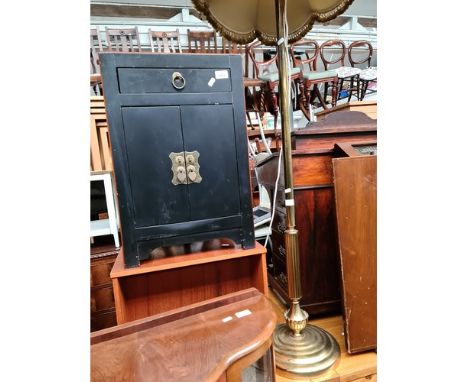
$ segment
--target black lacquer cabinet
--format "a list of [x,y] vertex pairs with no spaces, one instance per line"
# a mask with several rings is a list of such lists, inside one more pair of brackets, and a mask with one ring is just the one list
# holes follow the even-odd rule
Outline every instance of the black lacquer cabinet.
[[149,257],[152,250],[158,247],[216,238],[229,238],[246,248],[254,247],[254,237],[249,174],[241,59],[239,55],[144,54],[102,53],[100,57],[103,83],[117,188],[126,267],[133,267]]

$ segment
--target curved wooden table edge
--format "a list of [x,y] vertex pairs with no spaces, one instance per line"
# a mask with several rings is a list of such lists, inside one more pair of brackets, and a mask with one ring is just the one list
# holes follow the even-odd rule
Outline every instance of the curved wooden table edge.
[[[256,349],[263,349],[266,351],[272,344],[271,337],[275,329],[276,325],[276,315],[272,312],[274,323],[270,322],[265,328],[258,336],[261,336],[262,340],[258,340],[249,342],[248,345],[243,347],[240,351],[234,352],[230,355],[224,357],[222,361],[218,363],[216,367],[208,376],[205,382],[217,382],[224,372],[225,372],[237,362],[242,361],[243,358],[248,356],[251,354],[256,352]],[[245,362],[246,367],[250,362]]]
[[[208,372],[203,382],[216,382],[236,363],[240,364],[239,368],[248,366],[252,361],[248,356],[257,354],[259,349],[263,351],[257,356],[259,357],[271,346],[272,342],[271,338],[277,323],[277,318],[272,305],[271,301],[255,288],[248,288],[248,289],[207,300],[201,303],[197,303],[170,311],[98,331],[91,334],[91,345],[107,341],[135,333],[149,328],[189,317],[209,310],[213,310],[244,301],[253,300],[259,300],[255,303],[261,302],[269,307],[268,316],[264,318],[268,322],[256,336],[240,348],[233,349],[230,353],[228,353],[217,363],[215,368]],[[241,361],[246,358],[245,366]]]

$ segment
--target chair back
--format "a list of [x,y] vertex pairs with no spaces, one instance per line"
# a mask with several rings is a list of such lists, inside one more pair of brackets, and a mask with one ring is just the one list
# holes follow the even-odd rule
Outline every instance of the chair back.
[[191,31],[188,28],[187,32],[189,53],[218,53],[217,40],[215,31]]
[[112,51],[127,52],[141,52],[141,46],[138,32],[137,28],[117,29],[106,28],[106,37],[108,46],[108,50]]
[[246,47],[246,51],[252,62],[254,67],[254,76],[256,79],[260,75],[265,71],[267,71],[270,65],[277,60],[277,53],[276,53],[269,59],[262,61],[260,61],[256,58],[255,49],[261,45],[261,41],[255,41]]
[[99,28],[90,29],[90,52],[91,72],[92,74],[96,73],[100,73],[100,66],[98,53],[103,51],[103,47],[101,38]]
[[314,40],[307,39],[303,39],[299,41],[290,45],[290,55],[291,55],[294,67],[298,67],[304,70],[304,66],[308,68],[309,71],[316,71],[316,64],[318,56],[320,51],[319,44]]
[[[349,45],[348,50],[348,58],[351,65],[353,67],[357,64],[362,64],[366,62],[367,62],[367,67],[370,67],[370,65],[373,53],[373,48],[369,41],[362,40],[358,40],[360,41],[355,41]],[[353,57],[353,49],[357,48],[361,48],[359,47],[363,47],[365,48],[365,52],[362,59],[360,60],[355,60],[356,56]]]
[[90,138],[91,144],[90,148],[91,160],[91,171],[113,171],[112,155],[107,120],[104,98],[101,96],[91,96],[90,101]]
[[150,29],[148,29],[149,38],[152,52],[165,53],[183,53],[181,48],[179,30],[173,31],[162,31],[164,32],[157,31],[153,31]]
[[225,54],[242,54],[245,49],[245,46],[239,44],[231,41],[227,39],[224,37],[222,37],[222,47],[221,52]]
[[[329,40],[325,42],[320,46],[320,54],[325,70],[328,70],[328,66],[339,62],[341,66],[344,66],[344,60],[346,53],[346,46],[343,41],[339,40]],[[328,50],[333,50],[333,51],[337,50],[337,57],[334,61],[332,52],[329,58],[328,54]]]

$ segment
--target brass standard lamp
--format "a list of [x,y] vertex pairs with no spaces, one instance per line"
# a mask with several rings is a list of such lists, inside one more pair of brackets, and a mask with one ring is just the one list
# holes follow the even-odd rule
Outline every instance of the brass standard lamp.
[[323,329],[307,324],[308,315],[300,306],[301,293],[298,232],[295,226],[295,214],[290,130],[292,123],[291,101],[286,90],[288,85],[288,60],[287,43],[299,40],[311,29],[315,21],[328,21],[337,17],[347,9],[354,0],[192,0],[196,9],[205,15],[212,26],[229,40],[243,44],[251,42],[257,38],[267,45],[276,45],[278,51],[279,91],[284,157],[284,168],[287,226],[285,236],[288,282],[288,293],[290,300],[290,307],[285,313],[286,324],[279,325],[275,330],[274,343],[276,362],[281,369],[297,374],[314,374],[325,370],[333,365],[339,357],[339,347],[335,339]]

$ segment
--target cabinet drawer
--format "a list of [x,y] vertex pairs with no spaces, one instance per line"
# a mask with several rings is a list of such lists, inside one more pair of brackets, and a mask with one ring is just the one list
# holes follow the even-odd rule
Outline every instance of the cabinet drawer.
[[108,311],[92,314],[91,317],[91,331],[95,331],[100,330],[111,327],[117,325],[115,309],[111,309]]
[[287,273],[285,261],[280,257],[274,254],[273,254],[272,258],[273,268],[273,276],[277,282],[279,282],[285,291],[287,291]]
[[91,275],[91,279],[90,281],[91,287],[94,287],[106,285],[110,285],[112,284],[110,276],[110,272],[112,268],[115,261],[115,255],[113,257],[105,260],[101,260],[95,263],[91,263],[91,267],[90,271]]
[[278,233],[282,235],[283,235],[287,227],[286,217],[285,213],[279,210],[275,210],[275,215],[273,220],[272,229]]
[[91,291],[91,312],[96,312],[107,309],[114,308],[115,306],[113,291],[112,286],[108,286],[100,288],[93,288]]
[[285,247],[284,234],[276,232],[274,229],[272,232],[272,253],[286,261],[286,252]]
[[[171,93],[206,93],[227,92],[231,92],[231,77],[229,69],[213,69],[179,68],[168,69],[152,68],[118,68],[118,78],[120,93],[125,94]],[[183,84],[183,88],[177,89],[173,84],[173,78],[177,72],[183,78],[183,82],[175,82],[175,85],[180,86]]]
[[276,204],[275,211],[276,209],[275,215],[277,211],[278,212],[282,213],[284,215],[286,212],[285,201],[285,197],[284,188],[279,187],[277,192],[276,199]]

